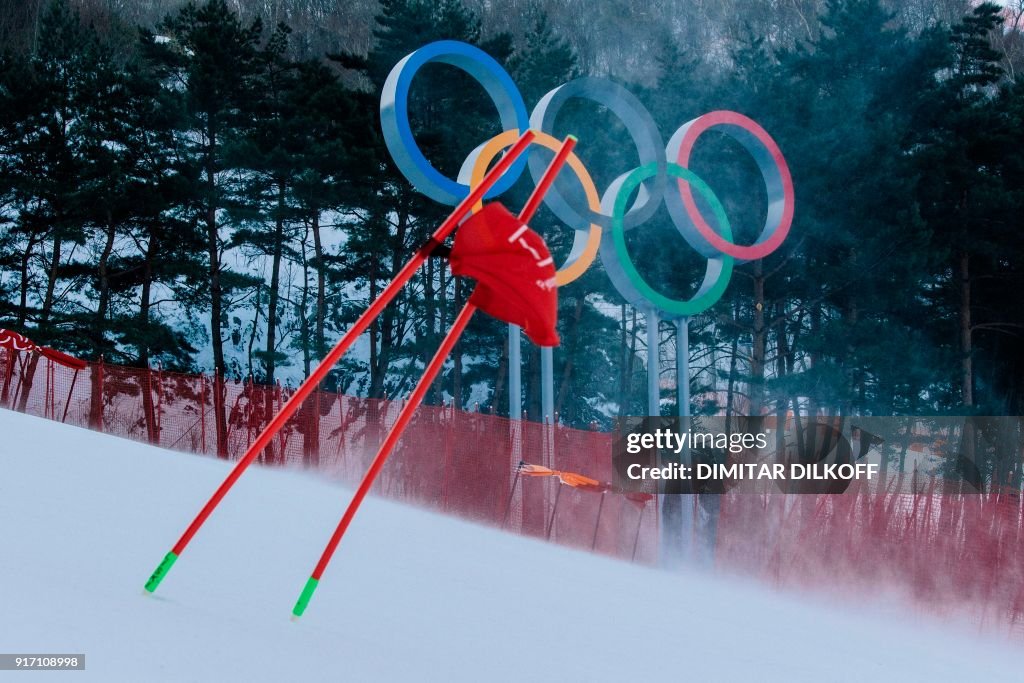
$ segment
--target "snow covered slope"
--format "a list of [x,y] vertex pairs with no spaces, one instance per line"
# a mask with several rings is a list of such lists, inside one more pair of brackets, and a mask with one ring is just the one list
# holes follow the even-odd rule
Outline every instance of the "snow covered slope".
[[[348,499],[348,491],[300,472],[250,470],[186,551],[155,596],[143,595],[142,583],[228,469],[227,463],[158,449],[0,410],[0,653],[86,653],[86,671],[26,674],[24,680],[99,681],[641,681],[646,680],[783,681],[1021,681],[1020,651],[1009,644],[989,644],[966,631],[942,631],[893,616],[851,615],[848,609],[817,604],[741,582],[696,575],[672,575],[540,543],[379,500],[369,499],[356,519],[303,619],[293,624],[289,611]],[[19,674],[0,672],[0,679],[22,679]]]

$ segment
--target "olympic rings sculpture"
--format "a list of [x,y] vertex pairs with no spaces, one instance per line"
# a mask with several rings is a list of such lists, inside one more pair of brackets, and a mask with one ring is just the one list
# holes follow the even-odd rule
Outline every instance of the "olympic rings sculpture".
[[[437,41],[416,50],[397,63],[386,80],[381,98],[381,122],[385,143],[399,170],[419,191],[438,202],[453,205],[465,198],[500,152],[514,143],[522,129],[531,128],[538,134],[533,143],[555,151],[561,143],[549,133],[566,101],[578,97],[604,106],[620,119],[637,148],[639,167],[621,174],[601,195],[584,165],[575,154],[570,154],[567,165],[576,177],[576,192],[567,174],[560,175],[544,200],[553,213],[575,232],[573,247],[555,277],[560,287],[579,278],[599,255],[617,291],[635,306],[651,307],[668,316],[683,318],[702,312],[718,301],[728,285],[735,261],[762,259],[777,249],[789,233],[794,213],[794,188],[788,166],[777,144],[761,126],[742,114],[719,110],[696,118],[679,127],[665,145],[650,113],[626,88],[605,79],[592,77],[578,78],[545,93],[530,114],[517,87],[503,67],[479,48],[456,41]],[[478,146],[466,159],[456,180],[447,177],[432,166],[415,142],[408,114],[409,91],[416,73],[428,63],[445,63],[463,70],[480,83],[497,108],[504,132]],[[711,129],[727,134],[751,155],[763,177],[768,201],[766,220],[756,241],[750,245],[736,245],[724,207],[709,186],[687,167],[698,138]],[[645,223],[654,213],[663,197],[672,223],[689,245],[708,260],[705,277],[696,294],[688,300],[675,300],[660,293],[647,283],[628,256],[624,232]],[[523,155],[485,197],[494,198],[510,188],[527,168],[536,182],[544,171],[543,160]],[[695,191],[712,215],[706,216],[695,199]],[[674,179],[678,192],[669,191],[669,178]],[[582,202],[577,187],[583,187]]]

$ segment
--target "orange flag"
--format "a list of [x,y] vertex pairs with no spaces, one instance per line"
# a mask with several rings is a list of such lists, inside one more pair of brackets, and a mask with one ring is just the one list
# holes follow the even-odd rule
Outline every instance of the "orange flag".
[[609,485],[581,474],[570,472],[557,471],[543,466],[528,464],[522,461],[519,466],[519,472],[524,475],[531,476],[551,476],[558,477],[560,483],[574,487],[599,492],[608,490]]

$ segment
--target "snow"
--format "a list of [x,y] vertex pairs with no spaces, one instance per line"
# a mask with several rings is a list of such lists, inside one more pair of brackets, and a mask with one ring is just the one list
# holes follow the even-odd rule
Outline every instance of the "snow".
[[348,499],[348,491],[305,472],[257,469],[248,472],[192,543],[154,596],[143,594],[143,582],[229,468],[225,462],[152,448],[0,409],[0,653],[86,653],[86,671],[37,673],[29,678],[82,681],[409,681],[637,681],[670,678],[682,680],[891,681],[1020,681],[1020,650],[1012,643],[984,641],[973,631],[912,621],[895,606],[882,613],[786,594],[733,578],[661,572],[526,539],[378,499],[367,500],[301,621],[291,622],[290,609]]

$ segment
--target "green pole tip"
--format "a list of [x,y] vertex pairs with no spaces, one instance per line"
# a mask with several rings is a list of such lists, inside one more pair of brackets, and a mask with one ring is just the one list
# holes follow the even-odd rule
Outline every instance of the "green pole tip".
[[575,143],[578,142],[578,138],[574,135],[570,134],[566,137],[567,140],[571,140]]
[[145,590],[151,594],[155,591],[178,558],[178,555],[171,550],[165,556],[161,562],[145,584]]
[[293,609],[292,618],[295,621],[302,616],[318,584],[318,578],[310,577],[307,581]]

